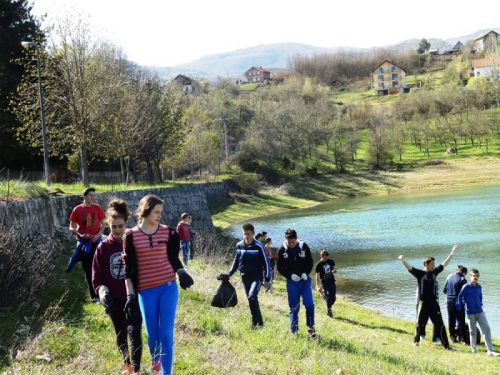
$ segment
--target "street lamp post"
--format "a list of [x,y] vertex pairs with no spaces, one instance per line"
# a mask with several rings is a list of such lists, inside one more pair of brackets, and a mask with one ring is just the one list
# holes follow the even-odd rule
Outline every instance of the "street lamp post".
[[39,45],[34,42],[30,42],[24,41],[20,43],[25,48],[35,47],[37,55],[37,64],[38,76],[39,90],[40,108],[41,114],[42,136],[43,145],[44,163],[44,171],[46,184],[50,187],[50,169],[48,153],[48,142],[45,123],[45,116],[43,102],[43,94],[41,76]]

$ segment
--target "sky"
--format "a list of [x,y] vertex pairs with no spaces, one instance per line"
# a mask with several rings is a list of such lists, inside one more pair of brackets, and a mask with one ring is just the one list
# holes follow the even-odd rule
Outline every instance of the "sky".
[[308,0],[304,1],[286,0],[202,0],[33,0],[35,16],[46,14],[45,24],[53,23],[64,14],[78,12],[89,16],[92,26],[97,33],[124,49],[130,60],[142,65],[170,66],[192,61],[209,54],[226,52],[262,44],[289,42],[309,44],[321,47],[350,46],[355,47],[368,47],[389,45],[413,38],[438,38],[445,39],[468,34],[476,31],[500,26],[500,0],[486,0],[475,2],[460,0],[395,0],[373,1],[359,0]]

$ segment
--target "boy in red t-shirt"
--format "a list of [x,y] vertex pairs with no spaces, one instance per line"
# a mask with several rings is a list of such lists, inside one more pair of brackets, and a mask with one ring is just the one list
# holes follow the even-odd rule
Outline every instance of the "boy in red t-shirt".
[[181,242],[181,246],[183,254],[183,264],[187,267],[190,252],[190,248],[191,234],[190,228],[191,216],[184,212],[181,216],[181,220],[177,226],[177,230]]
[[82,251],[82,267],[86,277],[92,301],[98,303],[99,299],[92,285],[92,263],[95,251],[99,243],[104,230],[106,226],[104,210],[98,205],[94,203],[96,194],[94,188],[86,188],[82,194],[84,202],[74,208],[70,216],[70,225],[69,229],[77,236],[79,243],[84,243],[83,247],[88,248],[89,251]]

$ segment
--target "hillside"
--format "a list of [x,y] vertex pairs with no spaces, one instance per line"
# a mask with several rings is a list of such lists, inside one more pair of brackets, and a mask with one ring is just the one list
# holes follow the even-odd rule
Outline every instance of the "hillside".
[[[286,69],[289,58],[297,54],[308,56],[321,53],[344,50],[370,51],[377,48],[384,48],[404,51],[417,48],[421,38],[413,38],[396,44],[383,46],[376,46],[369,48],[359,48],[351,46],[321,47],[311,45],[295,43],[284,43],[266,44],[220,53],[204,56],[191,62],[178,65],[172,67],[150,66],[145,67],[165,78],[171,78],[179,74],[184,74],[194,77],[213,78],[219,76],[238,78],[251,66],[262,66],[271,70],[279,70]],[[484,30],[479,30],[470,34],[445,40],[434,38],[427,38],[433,48],[450,48],[459,40],[464,42],[481,34]]]

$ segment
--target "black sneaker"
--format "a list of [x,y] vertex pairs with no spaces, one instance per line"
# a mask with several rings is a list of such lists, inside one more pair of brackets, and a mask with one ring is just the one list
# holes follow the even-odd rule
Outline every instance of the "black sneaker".
[[308,328],[307,334],[308,332],[308,337],[314,339],[320,339],[320,335],[316,332],[314,328]]
[[333,313],[331,309],[328,309],[327,312],[327,316],[331,318],[333,318]]

